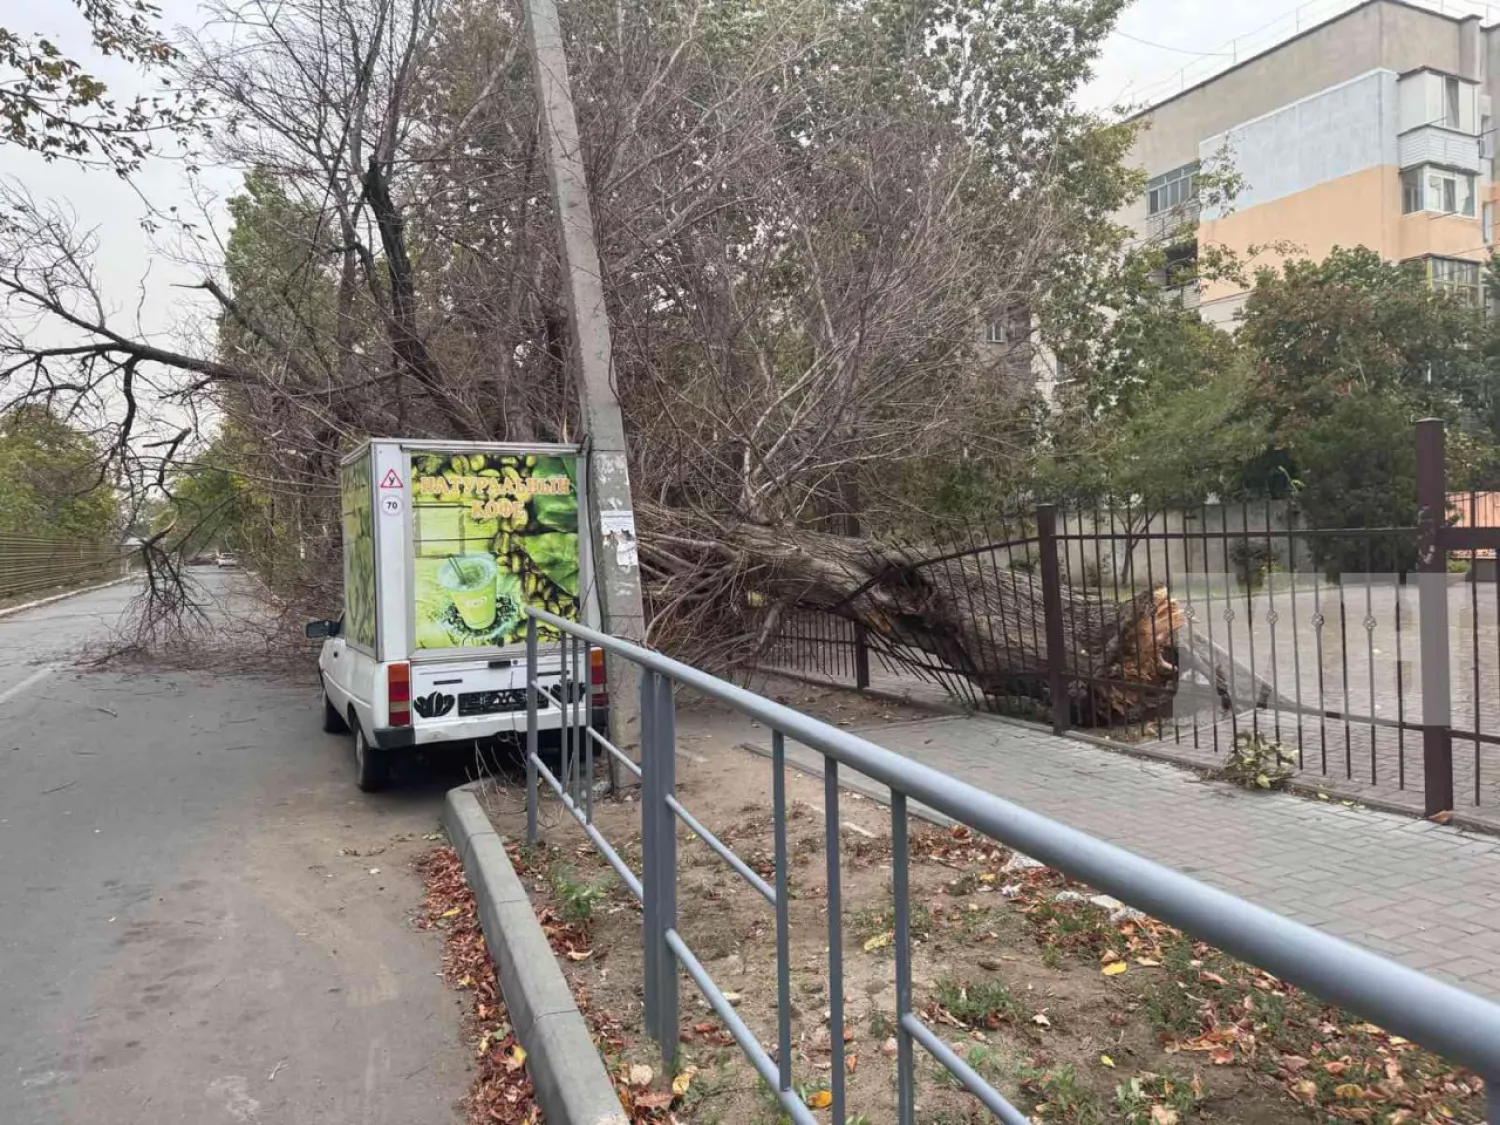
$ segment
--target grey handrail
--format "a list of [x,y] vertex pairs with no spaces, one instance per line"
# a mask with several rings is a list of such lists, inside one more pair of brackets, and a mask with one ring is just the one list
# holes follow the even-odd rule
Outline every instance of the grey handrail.
[[1052,867],[1345,1009],[1491,1078],[1500,1079],[1500,1006],[1343,940],[1288,919],[1005,800],[842,730],[654,651],[529,607],[527,615],[735,708],[808,747]]

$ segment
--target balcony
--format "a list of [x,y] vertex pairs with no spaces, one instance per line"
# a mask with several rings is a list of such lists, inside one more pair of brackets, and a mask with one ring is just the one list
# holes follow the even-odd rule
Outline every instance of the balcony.
[[1479,173],[1482,167],[1480,140],[1478,136],[1434,125],[1424,125],[1401,134],[1398,138],[1398,160],[1402,169],[1429,164]]

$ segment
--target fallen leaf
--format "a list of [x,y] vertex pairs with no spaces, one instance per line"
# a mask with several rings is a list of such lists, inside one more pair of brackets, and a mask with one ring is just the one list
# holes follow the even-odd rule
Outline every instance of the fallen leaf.
[[832,1096],[830,1091],[826,1090],[820,1090],[811,1094],[807,1099],[806,1103],[810,1108],[817,1109],[827,1108],[832,1102]]
[[1339,1076],[1343,1074],[1347,1068],[1347,1063],[1342,1060],[1335,1060],[1323,1064],[1322,1069],[1330,1075]]
[[1124,973],[1128,967],[1126,963],[1122,961],[1116,961],[1104,966],[1101,971],[1105,976],[1115,976]]
[[1357,1100],[1364,1097],[1365,1093],[1362,1087],[1354,1083],[1345,1083],[1335,1087],[1333,1093],[1338,1097],[1351,1100]]
[[853,1054],[849,1054],[846,1058],[846,1072],[852,1074],[855,1072],[857,1064],[857,1055]]
[[525,1063],[527,1056],[525,1049],[518,1044],[513,1044],[504,1052],[504,1059],[507,1069],[513,1071],[520,1069]]
[[592,954],[592,949],[579,951],[575,950],[568,950],[566,955],[569,960],[576,962],[580,962],[589,958]]
[[632,1100],[635,1107],[643,1109],[663,1109],[669,1107],[676,1095],[671,1092],[646,1092],[634,1094]]
[[1227,982],[1224,977],[1217,973],[1209,971],[1200,971],[1199,976],[1200,980],[1208,983],[1212,983],[1221,986],[1227,986]]
[[739,1004],[743,998],[740,993],[732,991],[725,991],[723,995],[724,1000],[733,1005]]
[[1219,1047],[1210,1052],[1210,1060],[1215,1065],[1228,1065],[1234,1062],[1234,1053],[1232,1049],[1227,1047]]
[[882,1046],[882,1052],[889,1057],[895,1057],[898,1052],[898,1045],[897,1040],[893,1037],[889,1037]]
[[455,907],[443,912],[438,916],[441,918],[450,918],[459,915],[461,912],[461,908]]
[[1043,1013],[1037,1013],[1032,1018],[1032,1022],[1044,1028],[1049,1028],[1052,1026],[1049,1018]]
[[679,1096],[685,1095],[689,1090],[691,1083],[697,1072],[697,1067],[689,1066],[679,1073],[673,1080],[671,1088],[674,1095]]
[[1180,1119],[1176,1110],[1159,1104],[1152,1104],[1150,1114],[1151,1125],[1178,1125]]
[[1439,825],[1447,825],[1452,819],[1454,814],[1452,810],[1446,810],[1436,813],[1427,819]]
[[887,931],[872,936],[864,942],[863,947],[866,952],[870,952],[889,945],[893,939],[893,932]]
[[632,1064],[628,1071],[628,1081],[631,1086],[641,1088],[648,1087],[653,1079],[654,1073],[651,1067],[643,1064]]
[[1308,1104],[1314,1104],[1317,1098],[1318,1088],[1316,1082],[1310,1079],[1303,1079],[1293,1085],[1292,1092],[1298,1099]]
[[1141,957],[1143,958],[1137,958],[1135,963],[1139,966],[1146,967],[1159,967],[1162,963],[1158,960],[1151,958]]
[[994,883],[998,877],[993,873],[987,872],[980,875],[979,878],[982,883]]
[[1098,1058],[1101,1064],[1109,1068],[1115,1068],[1115,1062],[1108,1054],[1103,1054]]

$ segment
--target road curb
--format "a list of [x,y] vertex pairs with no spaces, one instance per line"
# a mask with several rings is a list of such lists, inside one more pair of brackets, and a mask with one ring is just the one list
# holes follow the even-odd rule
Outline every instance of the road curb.
[[548,1121],[560,1125],[629,1125],[618,1096],[530,902],[494,827],[474,792],[477,782],[447,792],[442,824],[463,863],[467,879],[476,897],[482,930],[497,971],[514,1032],[527,1054],[526,1063],[535,1087],[535,1097]]
[[130,582],[139,576],[134,574],[92,586],[67,591],[18,605],[0,609],[0,618],[31,610],[60,601]]

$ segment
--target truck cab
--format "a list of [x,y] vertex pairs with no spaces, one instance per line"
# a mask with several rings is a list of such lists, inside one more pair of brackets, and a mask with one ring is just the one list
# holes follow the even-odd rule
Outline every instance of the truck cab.
[[[600,616],[593,586],[586,504],[577,446],[373,440],[343,459],[340,476],[344,593],[344,611],[338,619],[309,622],[306,635],[323,641],[319,662],[325,730],[353,735],[357,784],[367,792],[387,785],[393,761],[419,747],[494,741],[523,736],[527,725],[526,637],[528,605],[596,627]],[[539,630],[538,728],[555,739],[564,726],[603,728],[608,704],[602,655],[544,628]]]

